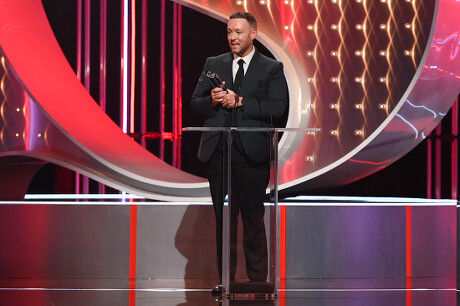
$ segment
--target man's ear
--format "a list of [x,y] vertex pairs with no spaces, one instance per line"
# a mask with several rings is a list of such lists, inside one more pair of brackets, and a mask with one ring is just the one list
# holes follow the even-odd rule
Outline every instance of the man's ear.
[[257,28],[253,28],[251,32],[251,39],[254,40],[256,38],[257,34]]

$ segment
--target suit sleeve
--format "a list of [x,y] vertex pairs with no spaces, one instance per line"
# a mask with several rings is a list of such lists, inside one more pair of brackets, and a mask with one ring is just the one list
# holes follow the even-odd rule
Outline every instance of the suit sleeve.
[[209,117],[212,113],[212,101],[211,94],[212,86],[210,82],[207,78],[205,74],[209,69],[209,59],[207,59],[203,70],[197,84],[194,92],[191,99],[191,108],[193,112],[197,115]]
[[261,120],[270,123],[270,117],[277,118],[282,117],[287,107],[288,101],[287,86],[284,74],[282,62],[275,62],[267,72],[267,77],[263,80],[259,81],[258,88],[259,92],[256,97],[243,97],[244,109],[242,112],[244,119],[248,119]]

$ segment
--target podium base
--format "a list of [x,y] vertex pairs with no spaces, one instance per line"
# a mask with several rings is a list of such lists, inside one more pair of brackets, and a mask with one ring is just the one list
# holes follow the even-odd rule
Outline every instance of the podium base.
[[266,293],[266,294],[270,293],[270,294],[274,293],[274,285],[273,283],[263,282],[234,282],[230,284],[230,292],[235,293]]
[[222,299],[233,300],[277,300],[277,293],[274,292],[274,284],[266,282],[234,282],[230,284],[230,290],[224,291],[222,295]]

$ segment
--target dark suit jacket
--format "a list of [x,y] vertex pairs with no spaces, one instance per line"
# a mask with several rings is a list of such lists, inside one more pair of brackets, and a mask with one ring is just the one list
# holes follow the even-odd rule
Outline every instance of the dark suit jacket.
[[[235,108],[235,126],[242,127],[270,127],[270,111],[274,119],[283,116],[287,106],[287,88],[282,63],[264,56],[256,50],[247,70],[241,86],[239,96],[243,97],[243,107]],[[207,58],[204,68],[191,100],[191,108],[195,114],[207,116],[203,126],[212,127],[224,127],[228,115],[232,116],[231,111],[218,105],[212,108],[210,92],[214,87],[204,74],[208,71],[217,73],[222,80],[226,82],[226,87],[232,89],[233,84],[232,69],[233,54],[229,52],[218,56]],[[243,132],[240,135],[242,145],[246,155],[255,162],[264,162],[269,160],[269,148],[267,135],[263,133]],[[203,132],[197,157],[204,162],[208,161],[213,153],[219,140],[220,134],[216,132]]]

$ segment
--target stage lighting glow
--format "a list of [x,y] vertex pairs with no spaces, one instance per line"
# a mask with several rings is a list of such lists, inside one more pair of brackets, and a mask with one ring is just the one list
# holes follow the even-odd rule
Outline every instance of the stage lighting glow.
[[338,109],[339,108],[338,104],[334,103],[331,103],[329,106],[330,109]]
[[330,130],[329,133],[329,135],[333,136],[337,136],[338,135],[338,131],[336,130]]
[[330,82],[334,83],[338,83],[339,82],[339,78],[337,77],[331,77],[330,80]]
[[399,118],[409,126],[414,132],[415,136],[414,138],[417,139],[419,134],[419,132],[417,128],[407,119],[402,116],[403,115],[397,114],[395,115]]
[[[412,107],[415,108],[420,108],[432,113],[434,119],[435,118],[439,115],[438,114],[438,113],[433,110],[434,109],[429,108],[424,105],[416,105],[410,101],[411,100],[406,99],[406,103]],[[442,114],[440,113],[439,113],[440,116]]]
[[305,156],[305,161],[310,162],[312,162],[314,160],[313,156]]

